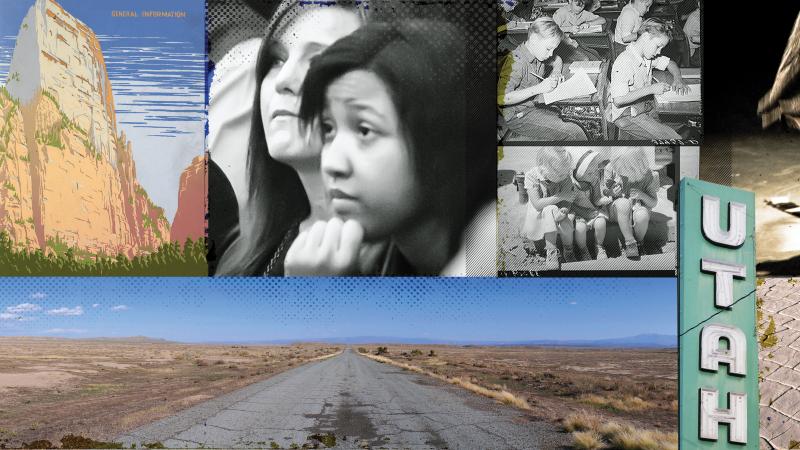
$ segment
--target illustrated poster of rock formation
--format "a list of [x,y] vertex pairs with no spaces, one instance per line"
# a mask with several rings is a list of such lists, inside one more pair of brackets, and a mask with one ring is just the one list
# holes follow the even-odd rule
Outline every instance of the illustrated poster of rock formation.
[[204,144],[204,2],[181,0],[170,3],[167,11],[162,1],[140,0],[107,2],[100,0],[18,0],[3,3],[3,13],[0,17],[0,226],[0,274],[107,275],[202,275],[206,273],[203,244],[205,183]]

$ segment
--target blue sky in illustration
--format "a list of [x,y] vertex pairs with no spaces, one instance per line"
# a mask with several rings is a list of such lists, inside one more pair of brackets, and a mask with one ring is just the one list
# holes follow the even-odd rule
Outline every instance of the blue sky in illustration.
[[142,336],[185,342],[218,342],[317,339],[366,336],[472,341],[513,341],[533,339],[599,339],[651,334],[676,335],[677,323],[677,287],[675,278],[552,278],[548,279],[440,278],[289,278],[8,278],[0,280],[0,336],[55,336],[76,338]]
[[[202,154],[204,147],[204,81],[205,73],[204,2],[195,0],[176,0],[165,2],[161,0],[110,1],[102,0],[60,0],[59,4],[71,14],[91,27],[100,41],[113,89],[118,125],[131,142],[139,180],[155,203],[165,209],[165,216],[172,222],[177,205],[180,173],[194,157]],[[5,84],[16,38],[23,18],[35,0],[2,0],[2,13],[0,17],[0,84]],[[112,17],[112,11],[166,11],[186,11],[186,18],[136,18]]]

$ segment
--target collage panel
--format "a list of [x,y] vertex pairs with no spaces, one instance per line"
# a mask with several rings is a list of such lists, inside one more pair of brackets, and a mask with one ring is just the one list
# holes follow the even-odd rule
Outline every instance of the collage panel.
[[613,0],[516,0],[499,2],[498,39],[498,144],[603,141],[697,145],[703,136],[701,89],[702,80],[701,1],[692,0],[661,2],[650,0],[623,1]]
[[[788,449],[800,445],[800,418],[797,413],[800,402],[800,341],[800,295],[796,278],[800,275],[800,218],[797,213],[800,202],[800,165],[798,161],[797,107],[798,39],[800,35],[800,7],[793,3],[781,3],[769,11],[753,10],[751,15],[752,33],[761,36],[760,50],[739,74],[748,84],[744,87],[724,76],[724,62],[737,53],[734,49],[748,41],[746,36],[709,37],[709,62],[706,73],[707,79],[713,79],[707,90],[706,136],[701,163],[702,178],[751,192],[754,197],[755,272],[758,276],[755,294],[755,332],[758,363],[758,392],[748,392],[748,403],[758,399],[756,412],[759,416],[758,445],[749,440],[746,446],[765,450]],[[748,427],[752,426],[751,414],[748,418]],[[724,438],[723,430],[720,426],[720,438]]]
[[508,146],[504,148],[498,166],[498,275],[503,276],[589,276],[652,275],[675,276],[677,267],[678,197],[678,182],[685,177],[697,177],[699,161],[699,147],[558,147]]
[[493,188],[496,162],[493,151],[495,110],[492,94],[495,81],[495,8],[491,2],[441,3],[374,0],[349,2],[274,1],[259,5],[252,2],[209,2],[209,268],[213,276],[354,275],[494,275],[495,269],[493,248],[495,231]]
[[89,275],[207,276],[205,254],[204,69],[204,8],[202,3],[182,1],[173,11],[163,11],[155,0],[130,0],[111,3],[68,0],[23,0],[3,2],[0,25],[0,114],[4,118],[0,132],[0,275]]
[[17,278],[0,293],[0,308],[21,319],[0,322],[0,443],[7,448],[232,448],[538,449],[567,449],[592,439],[600,445],[624,440],[650,442],[652,448],[677,449],[677,281],[673,278],[538,279],[420,278],[155,278]]
[[0,0],[0,448],[246,448],[595,449],[664,450],[715,448],[800,449],[800,196],[797,86],[800,16],[792,1],[747,9],[746,31],[709,29],[703,0],[139,0]]

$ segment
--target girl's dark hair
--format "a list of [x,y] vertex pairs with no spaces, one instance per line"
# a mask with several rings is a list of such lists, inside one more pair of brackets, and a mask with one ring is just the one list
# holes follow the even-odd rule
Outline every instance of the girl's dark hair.
[[247,154],[246,169],[249,182],[248,202],[239,222],[238,236],[221,257],[216,271],[216,275],[261,275],[287,232],[310,213],[310,207],[306,193],[295,170],[271,157],[267,148],[260,106],[261,82],[277,60],[274,41],[268,38],[263,41],[258,53],[256,65],[256,88],[252,111],[251,127]]
[[236,235],[234,241],[220,258],[215,275],[261,275],[289,230],[310,214],[310,207],[306,193],[295,170],[271,157],[267,147],[260,105],[262,81],[278,59],[275,36],[297,16],[297,0],[280,2],[272,18],[266,35],[259,49],[255,70],[256,88],[252,106],[251,125],[247,155],[246,170],[248,181],[248,199],[245,209],[240,216],[238,227],[231,232]]
[[[289,166],[272,158],[267,147],[260,107],[261,83],[278,58],[275,48],[276,37],[297,17],[310,8],[345,8],[363,16],[368,12],[356,0],[341,0],[327,5],[302,5],[299,0],[284,0],[278,2],[269,24],[266,36],[259,49],[255,71],[256,87],[253,103],[246,166],[248,181],[248,200],[239,220],[239,226],[231,232],[232,243],[221,256],[214,275],[263,275],[271,259],[289,231],[310,214],[310,206],[303,186],[295,170]],[[379,17],[404,10],[396,7],[388,0],[381,0],[370,6],[369,17]],[[283,274],[281,259],[269,274]]]
[[[467,142],[467,121],[475,116],[467,112],[465,69],[467,62],[464,35],[458,27],[447,22],[416,19],[393,23],[370,23],[338,41],[312,60],[302,88],[303,94],[299,114],[301,124],[307,127],[319,122],[326,104],[326,93],[329,85],[344,74],[357,70],[367,70],[377,75],[389,89],[421,188],[426,210],[446,221],[449,231],[450,256],[460,247],[464,227],[477,208],[466,190],[466,168],[472,151],[493,152],[491,147],[479,149]],[[487,180],[471,180],[479,184]]]

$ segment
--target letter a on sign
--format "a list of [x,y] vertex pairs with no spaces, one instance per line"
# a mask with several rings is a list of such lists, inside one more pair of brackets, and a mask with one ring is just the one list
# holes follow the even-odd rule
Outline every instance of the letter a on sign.
[[[717,324],[712,324],[704,327],[701,333],[701,368],[705,370],[719,371],[719,363],[725,363],[729,365],[728,373],[746,376],[746,357],[747,343],[745,335],[742,331],[735,327]],[[729,349],[719,349],[720,342],[724,337],[728,341]]]

